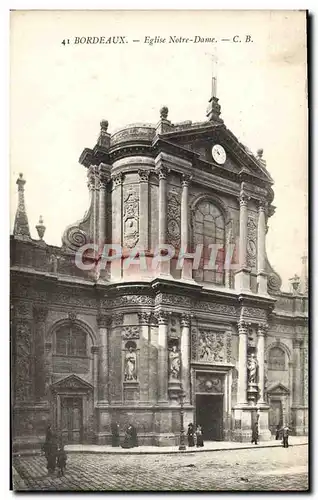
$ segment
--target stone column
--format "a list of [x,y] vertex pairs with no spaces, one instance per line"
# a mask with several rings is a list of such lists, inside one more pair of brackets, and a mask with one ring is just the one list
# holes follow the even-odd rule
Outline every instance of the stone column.
[[[188,253],[189,251],[189,201],[188,190],[191,179],[190,176],[183,175],[182,180],[181,210],[181,251]],[[192,280],[192,263],[190,259],[184,258],[181,274],[182,279],[188,280]]]
[[257,262],[257,285],[258,293],[267,295],[267,284],[266,261],[266,218],[265,214],[266,206],[266,201],[260,201],[258,208],[258,239]]
[[302,340],[297,338],[293,340],[293,405],[302,405],[302,380],[301,357],[301,346]]
[[104,404],[109,404],[109,390],[108,386],[109,374],[109,363],[108,358],[109,354],[108,337],[108,329],[111,323],[111,317],[102,314],[97,318],[99,333],[99,340],[101,345],[100,354],[100,359],[99,382],[99,390],[100,398]]
[[[98,199],[99,183],[98,166],[91,165],[88,170],[88,185],[90,193],[90,210],[91,208],[90,217],[90,227],[89,231],[92,244],[97,244],[98,242],[97,230],[98,226],[98,205],[97,201]],[[95,257],[95,253],[93,253],[92,257]]]
[[48,400],[49,398],[50,394],[50,389],[52,384],[53,364],[53,359],[52,342],[47,341],[44,345],[45,353],[45,373],[44,378],[45,392],[45,396]]
[[[123,174],[120,173],[112,178],[113,182],[112,199],[112,244],[118,245],[122,246],[122,190]],[[121,279],[122,275],[122,259],[116,259],[111,262],[111,276],[112,280],[116,281]]]
[[139,312],[138,316],[140,327],[140,338],[139,345],[140,351],[139,370],[140,378],[139,376],[140,384],[140,395],[141,401],[149,401],[150,383],[150,362],[149,357],[150,347],[149,336],[149,332],[151,317],[151,313],[147,311],[148,312]]
[[158,403],[167,403],[168,399],[168,347],[167,343],[168,331],[168,313],[164,311],[160,311],[157,313],[158,325]]
[[99,383],[98,376],[98,362],[99,346],[92,346],[91,348],[91,352],[93,356],[93,375],[94,395],[94,405],[96,405],[98,401],[98,381]]
[[248,210],[248,198],[242,187],[239,200],[240,204],[240,224],[239,247],[239,265],[240,269],[235,276],[235,288],[238,290],[250,291],[250,271],[247,267],[247,232]]
[[[158,216],[159,218],[158,223],[159,233],[158,242],[159,246],[166,244],[167,224],[167,175],[168,171],[165,167],[161,167],[158,171],[159,183],[159,189],[158,206],[159,212]],[[170,274],[170,261],[160,262],[160,274]]]
[[106,204],[106,196],[107,182],[108,182],[107,178],[100,174],[99,197],[99,222],[98,227],[99,225],[98,243],[101,251],[106,239],[106,226],[107,222],[106,215],[107,217]]
[[34,319],[35,319],[34,341],[35,347],[34,351],[35,357],[35,370],[34,376],[35,388],[35,399],[40,400],[48,396],[46,392],[45,377],[45,345],[46,331],[45,333],[46,320],[48,312],[48,308],[41,306],[35,306],[33,310]]
[[259,397],[258,404],[266,404],[265,401],[265,358],[264,360],[265,352],[265,337],[267,329],[267,325],[259,324],[257,332],[257,360],[258,364],[259,386]]
[[187,314],[183,314],[181,317],[181,342],[180,349],[181,353],[182,371],[181,369],[182,377],[181,383],[182,381],[183,390],[185,394],[185,402],[190,404],[190,332],[191,316]]
[[238,384],[237,405],[247,405],[247,335],[248,331],[247,324],[243,321],[239,321],[238,325],[239,337],[239,353],[238,380]]
[[146,251],[149,250],[149,178],[150,172],[146,170],[138,170],[140,186],[139,201],[139,211],[140,215],[139,226],[139,243],[140,247]]

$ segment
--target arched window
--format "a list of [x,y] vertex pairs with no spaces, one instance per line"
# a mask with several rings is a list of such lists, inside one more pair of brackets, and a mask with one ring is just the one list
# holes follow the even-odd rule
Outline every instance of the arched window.
[[[193,276],[198,281],[203,281],[212,282],[218,284],[224,284],[224,268],[225,246],[225,223],[224,218],[219,208],[209,201],[205,200],[196,205],[193,222],[193,235],[194,253],[198,244],[203,245],[200,263],[198,269],[193,269]],[[210,262],[211,252],[209,245],[218,245],[219,248],[216,254],[216,258],[215,262]],[[216,269],[206,269],[203,267],[211,266],[211,264],[216,266]]]
[[75,356],[83,357],[87,356],[87,336],[86,332],[82,330],[79,326],[71,324],[69,325],[65,325],[59,328],[56,332],[56,355]]
[[281,348],[276,346],[270,349],[268,359],[268,369],[271,370],[281,371],[286,369],[286,356],[284,350]]

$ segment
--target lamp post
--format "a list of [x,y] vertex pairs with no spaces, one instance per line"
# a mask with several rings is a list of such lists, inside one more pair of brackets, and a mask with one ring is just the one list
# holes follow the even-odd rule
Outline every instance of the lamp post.
[[184,402],[185,392],[184,394],[182,383],[181,385],[179,399],[180,397],[180,439],[179,450],[186,450],[185,439],[184,420]]

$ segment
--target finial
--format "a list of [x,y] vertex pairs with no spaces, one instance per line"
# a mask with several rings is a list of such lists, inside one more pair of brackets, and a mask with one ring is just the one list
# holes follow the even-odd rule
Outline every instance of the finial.
[[263,149],[261,148],[257,150],[257,157],[261,159],[263,156]]
[[40,214],[39,221],[38,225],[36,225],[36,229],[38,233],[38,235],[41,241],[42,241],[45,233],[46,228],[43,223],[43,218]]
[[289,280],[292,286],[293,292],[295,293],[299,292],[300,278],[300,277],[296,274],[291,278]]
[[108,149],[110,145],[110,134],[106,131],[108,130],[109,122],[108,121],[103,119],[100,123],[100,133],[98,138],[97,143],[98,146],[102,146],[103,148]]
[[169,109],[168,111],[168,107],[164,106],[162,108],[161,106],[160,113],[160,118],[166,120],[167,120]]
[[23,174],[19,172],[19,176],[16,182],[18,186],[18,205],[15,217],[15,220],[13,232],[14,237],[18,239],[30,240],[31,237],[29,227],[28,220],[25,207],[24,194],[24,186],[26,182],[23,178]]
[[107,132],[109,124],[110,123],[106,120],[101,120],[100,124],[101,130],[101,131],[106,132]]

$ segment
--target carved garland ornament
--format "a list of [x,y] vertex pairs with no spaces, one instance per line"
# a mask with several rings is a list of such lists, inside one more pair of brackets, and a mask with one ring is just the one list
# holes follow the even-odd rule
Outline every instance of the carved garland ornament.
[[178,248],[180,244],[180,229],[181,213],[180,194],[174,189],[168,193],[167,207],[167,242],[172,245],[176,248]]
[[247,265],[252,268],[256,268],[257,242],[257,224],[254,218],[252,217],[248,217],[247,228]]
[[139,339],[140,335],[139,328],[138,326],[126,326],[128,327],[124,327],[122,331],[122,339],[124,340]]
[[123,218],[124,230],[123,228],[124,236],[124,245],[129,248],[135,247],[139,239],[139,196],[137,192],[131,187],[124,190],[124,199]]

